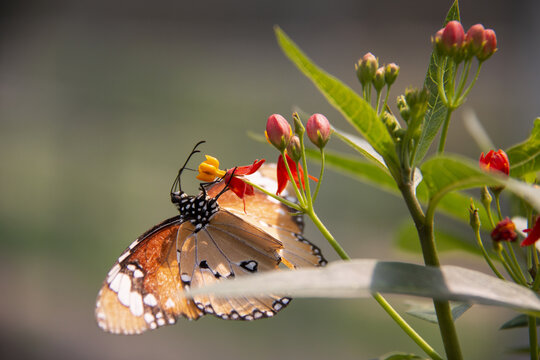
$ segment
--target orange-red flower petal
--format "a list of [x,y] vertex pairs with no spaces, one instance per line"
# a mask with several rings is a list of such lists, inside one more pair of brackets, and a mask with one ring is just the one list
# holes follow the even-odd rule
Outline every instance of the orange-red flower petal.
[[523,231],[529,234],[527,236],[522,242],[521,245],[522,247],[534,244],[534,243],[540,239],[540,215],[536,220],[536,221],[532,229],[527,229]]
[[[287,184],[290,179],[282,155],[280,155],[278,159],[277,166],[277,178],[278,188],[276,194],[278,195],[282,193],[285,189]],[[290,171],[293,178],[297,186],[300,187],[300,183],[299,179],[301,179],[302,184],[302,188],[305,188],[303,168],[299,165],[297,171],[296,163],[288,156],[290,155],[285,154]],[[309,175],[307,176],[314,181],[318,181],[318,179]]]

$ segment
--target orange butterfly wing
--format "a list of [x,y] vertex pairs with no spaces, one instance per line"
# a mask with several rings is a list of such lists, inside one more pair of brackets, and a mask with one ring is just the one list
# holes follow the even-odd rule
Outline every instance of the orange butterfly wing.
[[178,230],[181,225],[178,215],[161,223],[148,231],[132,243],[122,254],[109,272],[99,293],[95,312],[98,324],[103,330],[114,333],[134,334],[168,324],[173,324],[180,315],[192,319],[196,319],[203,314],[192,301],[180,296],[183,290],[180,280],[176,252],[176,242]]

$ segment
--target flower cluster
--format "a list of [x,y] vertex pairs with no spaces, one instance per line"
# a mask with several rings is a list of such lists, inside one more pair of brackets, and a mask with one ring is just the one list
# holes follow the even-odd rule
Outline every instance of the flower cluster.
[[432,39],[435,48],[438,55],[445,57],[449,57],[453,59],[457,62],[476,56],[479,62],[483,62],[493,55],[497,49],[497,40],[495,32],[491,29],[485,29],[483,25],[477,24],[471,26],[466,34],[461,23],[457,21],[449,21],[446,26],[438,31]]

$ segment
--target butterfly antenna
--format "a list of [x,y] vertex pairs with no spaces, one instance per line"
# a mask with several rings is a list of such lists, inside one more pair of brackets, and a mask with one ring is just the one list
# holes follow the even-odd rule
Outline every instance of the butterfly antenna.
[[229,189],[229,185],[231,181],[234,176],[234,174],[237,169],[237,167],[235,167],[231,173],[231,174],[224,187],[214,198],[217,200],[219,197]]
[[177,189],[181,192],[181,185],[180,181],[182,172],[187,168],[187,165],[193,155],[200,152],[200,151],[196,149],[202,144],[206,142],[203,140],[204,141],[200,141],[195,145],[190,154],[187,158],[185,162],[178,172],[178,174],[173,183],[171,189],[171,194],[173,193],[175,189]]

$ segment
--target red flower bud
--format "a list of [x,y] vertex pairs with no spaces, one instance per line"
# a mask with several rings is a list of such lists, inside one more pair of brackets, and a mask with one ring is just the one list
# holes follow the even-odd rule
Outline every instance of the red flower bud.
[[442,36],[444,29],[443,27],[442,29],[438,30],[434,37],[431,38],[432,42],[437,53],[437,54],[442,55],[448,55],[446,54],[445,54],[444,49],[442,45]]
[[534,225],[532,229],[527,229],[523,231],[529,234],[528,235],[523,241],[521,244],[522,248],[524,246],[532,245],[533,244],[540,239],[540,215],[536,220]]
[[477,53],[477,57],[480,62],[482,62],[486,60],[494,54],[497,49],[497,40],[495,32],[491,29],[486,29],[484,32],[484,42],[481,50]]
[[320,148],[323,148],[329,140],[332,130],[328,120],[324,115],[320,114],[313,114],[308,120],[306,126],[306,132],[308,137],[313,144]]
[[465,41],[470,52],[471,57],[477,54],[482,47],[485,39],[485,30],[482,24],[475,24],[469,29],[466,34]]
[[497,242],[500,241],[507,241],[514,242],[517,238],[517,234],[515,230],[516,228],[514,224],[508,217],[498,223],[491,233],[492,240]]
[[269,117],[267,121],[265,134],[267,139],[269,143],[276,147],[279,151],[283,151],[287,146],[289,142],[292,135],[292,130],[289,124],[286,119],[282,116],[278,114],[274,114]]
[[464,30],[460,22],[455,21],[448,22],[443,31],[441,37],[441,43],[444,50],[446,54],[452,56],[457,55],[463,43],[465,36]]
[[504,173],[505,175],[509,175],[510,166],[508,158],[506,154],[503,150],[499,149],[497,152],[490,150],[485,156],[482,152],[479,162],[481,168],[487,171],[491,171],[500,172]]

